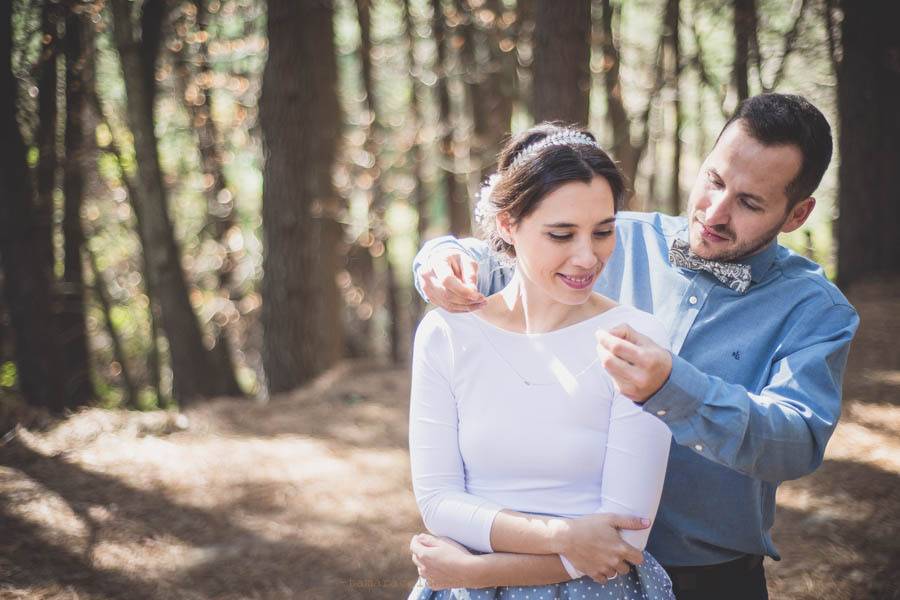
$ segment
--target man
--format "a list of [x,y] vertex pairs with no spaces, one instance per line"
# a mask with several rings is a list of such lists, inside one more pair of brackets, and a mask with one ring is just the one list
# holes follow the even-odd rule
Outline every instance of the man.
[[[822,463],[825,447],[840,414],[841,383],[850,343],[858,325],[857,312],[815,264],[777,244],[777,234],[800,228],[815,207],[814,193],[831,159],[831,130],[823,115],[804,98],[769,93],[746,100],[722,130],[691,191],[686,218],[652,213],[620,213],[617,218],[617,248],[594,289],[618,301],[654,313],[670,328],[672,354],[625,326],[597,334],[602,362],[623,392],[669,426],[674,438],[661,504],[647,550],[669,571],[678,599],[767,598],[763,556],[780,559],[771,539],[777,484],[809,474]],[[416,563],[427,578],[453,580],[462,569],[479,577],[467,583],[502,586],[527,573],[530,581],[560,573],[554,551],[571,559],[579,546],[591,545],[590,540],[575,540],[565,528],[550,532],[529,531],[526,523],[521,532],[533,554],[510,554],[488,562],[473,556],[460,563],[458,549],[431,536],[416,536],[411,545]],[[486,294],[500,290],[508,277],[479,241],[442,238],[428,243],[417,256],[415,282],[430,301],[450,311],[478,310]],[[592,544],[608,565],[625,565],[634,551],[619,544]],[[607,568],[587,573],[612,579],[622,568]],[[609,518],[608,528],[621,527],[623,521]]]

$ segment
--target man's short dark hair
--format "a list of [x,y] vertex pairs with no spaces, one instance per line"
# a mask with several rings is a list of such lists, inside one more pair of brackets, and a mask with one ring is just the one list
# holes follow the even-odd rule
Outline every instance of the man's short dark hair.
[[832,154],[832,140],[831,129],[824,115],[810,102],[798,95],[768,93],[751,97],[743,101],[723,128],[723,132],[731,124],[739,120],[749,134],[764,145],[794,145],[801,151],[802,164],[798,173],[786,188],[789,209],[802,200],[812,195],[819,184],[830,162]]

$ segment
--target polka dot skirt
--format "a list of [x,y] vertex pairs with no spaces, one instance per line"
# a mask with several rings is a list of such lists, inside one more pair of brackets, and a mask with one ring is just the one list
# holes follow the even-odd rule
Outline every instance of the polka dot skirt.
[[649,553],[644,552],[644,563],[633,568],[629,573],[602,584],[586,577],[566,582],[542,586],[511,586],[488,588],[458,588],[435,591],[429,588],[423,578],[419,580],[409,595],[407,600],[666,600],[674,600],[671,582],[665,571]]

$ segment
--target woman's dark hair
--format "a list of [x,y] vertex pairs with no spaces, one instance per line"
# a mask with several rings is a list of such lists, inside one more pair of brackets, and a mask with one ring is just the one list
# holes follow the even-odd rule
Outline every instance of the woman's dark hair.
[[578,143],[567,144],[563,142],[540,149],[532,156],[530,151],[524,156],[520,156],[524,150],[550,136],[564,134],[585,136],[595,142],[595,138],[590,132],[577,127],[545,122],[537,125],[512,137],[499,154],[497,180],[491,189],[489,197],[479,201],[482,224],[489,244],[495,252],[515,256],[515,249],[499,237],[495,220],[497,214],[506,213],[514,224],[531,214],[545,197],[566,183],[573,182],[590,183],[594,177],[602,177],[609,183],[613,194],[614,210],[618,210],[624,199],[626,188],[624,176],[608,154],[597,145]]

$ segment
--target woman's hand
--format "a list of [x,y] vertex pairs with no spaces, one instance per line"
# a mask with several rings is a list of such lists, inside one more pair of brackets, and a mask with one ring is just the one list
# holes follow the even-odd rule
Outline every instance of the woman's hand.
[[572,519],[562,519],[554,522],[556,529],[554,539],[558,540],[558,554],[565,556],[577,570],[601,583],[619,575],[628,573],[632,565],[637,565],[643,562],[642,552],[623,541],[619,533],[620,529],[640,530],[650,526],[650,520],[611,514],[596,514]]
[[463,546],[451,539],[444,537],[437,537],[427,534],[418,534],[411,539],[410,546],[413,561],[417,567],[419,575],[425,579],[429,587],[433,590],[453,588],[475,587],[474,569],[477,563],[477,557]]

